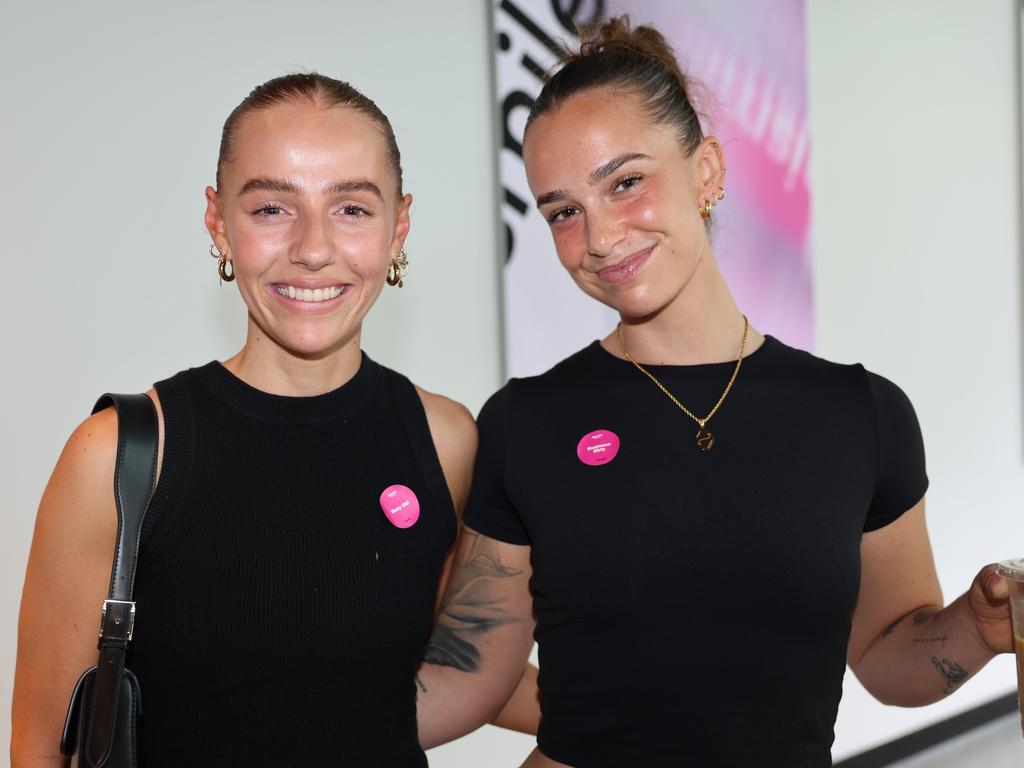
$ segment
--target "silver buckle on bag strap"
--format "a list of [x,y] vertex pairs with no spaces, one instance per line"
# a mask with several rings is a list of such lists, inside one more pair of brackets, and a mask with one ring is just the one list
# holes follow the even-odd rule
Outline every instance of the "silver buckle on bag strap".
[[[121,606],[127,606],[127,625],[126,636],[128,641],[131,641],[133,633],[136,610],[136,605],[134,601],[128,601],[109,599],[104,599],[101,617],[101,623],[99,635],[100,640],[104,638],[104,630],[107,625],[108,617],[108,613],[112,607],[116,611],[120,608],[121,613],[126,609]],[[117,629],[120,629],[120,625],[123,619],[119,616],[114,616],[113,623]],[[116,634],[123,634],[121,631]]]

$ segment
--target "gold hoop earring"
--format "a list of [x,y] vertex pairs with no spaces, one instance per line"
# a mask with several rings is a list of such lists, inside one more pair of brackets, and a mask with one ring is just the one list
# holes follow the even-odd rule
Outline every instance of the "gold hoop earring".
[[404,285],[403,280],[405,271],[408,269],[408,258],[404,246],[395,257],[393,257],[389,264],[386,279],[387,284],[391,286],[397,285],[400,289]]
[[702,220],[706,221],[710,220],[712,213],[713,202],[709,198],[703,206],[698,208],[699,213]]
[[716,202],[719,202],[724,199],[725,195],[725,190],[723,186],[719,186],[716,195]]
[[235,280],[235,276],[232,263],[225,255],[221,255],[218,262],[218,272],[221,282],[231,282]]

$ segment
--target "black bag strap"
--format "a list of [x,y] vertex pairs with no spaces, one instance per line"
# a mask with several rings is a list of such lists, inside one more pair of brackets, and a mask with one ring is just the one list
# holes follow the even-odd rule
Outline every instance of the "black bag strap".
[[98,643],[99,657],[94,685],[93,708],[88,719],[88,731],[85,744],[85,757],[89,765],[102,765],[109,755],[113,738],[127,649],[132,636],[135,616],[135,603],[131,600],[143,518],[155,488],[159,437],[157,415],[151,399],[145,394],[105,394],[95,403],[93,413],[113,405],[118,414],[118,444],[114,480],[114,490],[118,519],[118,534],[112,566],[108,598],[104,602]]

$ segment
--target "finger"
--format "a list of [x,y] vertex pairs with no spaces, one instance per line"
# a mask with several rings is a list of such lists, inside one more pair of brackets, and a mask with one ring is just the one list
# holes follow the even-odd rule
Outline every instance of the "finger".
[[1006,580],[997,572],[992,572],[984,580],[983,585],[986,596],[989,600],[1001,602],[1006,600],[1009,594]]
[[985,621],[1001,620],[1009,615],[1009,608],[1005,580],[996,572],[997,564],[990,564],[981,569],[974,580],[968,593],[969,604],[977,617]]

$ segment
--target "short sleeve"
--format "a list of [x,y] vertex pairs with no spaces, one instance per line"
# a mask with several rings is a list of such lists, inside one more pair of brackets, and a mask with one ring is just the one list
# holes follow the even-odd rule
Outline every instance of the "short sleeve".
[[910,400],[899,387],[881,376],[867,372],[875,412],[878,468],[875,490],[864,527],[865,532],[879,529],[894,521],[922,499],[928,487],[923,440],[919,423]]
[[512,544],[525,545],[530,543],[528,535],[516,510],[509,500],[506,485],[506,470],[507,448],[509,441],[509,418],[510,382],[486,402],[477,419],[479,442],[471,488],[463,518],[464,523],[470,528],[489,537]]

